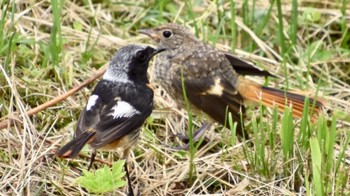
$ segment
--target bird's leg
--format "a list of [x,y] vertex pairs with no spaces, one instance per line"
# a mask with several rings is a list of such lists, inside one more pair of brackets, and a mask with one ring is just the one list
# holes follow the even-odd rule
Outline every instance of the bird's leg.
[[[213,124],[209,123],[205,123],[193,133],[193,142],[197,142],[211,126]],[[175,148],[177,150],[184,150],[188,149],[189,145],[189,140],[188,136],[181,134],[177,134],[177,136],[181,141],[185,143],[185,145],[184,146],[180,146]]]
[[[193,139],[191,139],[195,142],[197,142],[211,126],[213,124],[209,123],[205,123],[193,133]],[[185,135],[181,134],[177,134],[177,136],[182,142],[187,143],[189,142],[189,137]]]
[[125,149],[123,153],[123,157],[125,160],[124,168],[125,170],[128,183],[128,192],[129,190],[128,196],[134,196],[134,194],[131,182],[129,173],[127,165],[128,161],[128,159],[130,152],[130,147],[129,147]]
[[130,178],[127,165],[127,160],[124,165],[124,167],[126,174],[128,182],[128,187],[129,191],[128,196],[134,196],[133,189],[132,187]]
[[90,170],[92,166],[96,156],[96,150],[94,149],[93,148],[92,152],[89,166],[88,167],[88,172]]

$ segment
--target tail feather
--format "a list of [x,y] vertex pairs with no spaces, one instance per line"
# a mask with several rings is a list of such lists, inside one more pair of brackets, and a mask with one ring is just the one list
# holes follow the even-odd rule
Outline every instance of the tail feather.
[[[268,107],[272,107],[277,106],[279,112],[283,112],[286,105],[287,106],[291,106],[293,110],[293,116],[298,118],[302,117],[304,107],[304,103],[306,98],[304,95],[288,92],[281,90],[273,88],[262,86],[258,84],[245,80],[239,80],[240,85],[237,85],[237,89],[244,99],[251,102],[260,103],[260,102],[264,105]],[[312,111],[313,115],[312,118],[319,114],[325,104],[319,99],[316,100],[312,98],[309,98],[310,103],[309,108],[310,106],[310,110],[314,104],[315,106]]]
[[65,158],[72,158],[76,157],[81,150],[84,146],[85,144],[89,143],[93,140],[96,133],[97,132],[89,131],[85,131],[80,135],[76,137],[71,141],[57,151],[56,154],[58,157]]

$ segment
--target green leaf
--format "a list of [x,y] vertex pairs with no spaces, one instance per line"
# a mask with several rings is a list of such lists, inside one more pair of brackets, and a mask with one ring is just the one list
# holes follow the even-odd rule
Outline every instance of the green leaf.
[[334,116],[339,120],[344,120],[342,121],[350,122],[350,113],[348,112],[339,110],[335,110],[334,112]]
[[302,17],[304,21],[312,23],[315,23],[321,20],[321,14],[317,9],[309,8],[308,9],[304,9],[306,10],[304,11]]
[[83,26],[80,22],[76,21],[73,22],[73,27],[75,30],[82,31],[83,30]]
[[125,172],[122,171],[124,166],[125,162],[124,160],[120,160],[113,164],[112,168],[110,169],[107,165],[102,168],[98,169],[95,173],[87,171],[88,170],[83,170],[83,175],[80,177],[76,179],[76,183],[85,188],[90,192],[97,193],[103,193],[110,192],[120,187],[122,187],[126,185],[126,181],[122,180],[121,178],[125,176]]

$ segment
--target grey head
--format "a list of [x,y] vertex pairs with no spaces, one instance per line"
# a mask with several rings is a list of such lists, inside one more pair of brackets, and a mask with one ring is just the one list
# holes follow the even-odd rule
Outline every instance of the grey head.
[[147,71],[149,62],[152,58],[152,57],[161,52],[165,49],[155,49],[151,47],[147,46],[143,46],[135,45],[130,44],[130,45],[125,46],[118,50],[110,62],[110,64],[106,72],[103,76],[103,79],[106,80],[125,83],[132,83],[140,81],[143,82],[148,82],[147,75]]

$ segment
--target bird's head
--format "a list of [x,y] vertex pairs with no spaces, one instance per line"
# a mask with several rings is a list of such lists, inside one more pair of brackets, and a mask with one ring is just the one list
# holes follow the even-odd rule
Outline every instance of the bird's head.
[[138,31],[139,33],[144,34],[148,36],[156,42],[159,47],[167,49],[176,49],[185,44],[189,45],[193,41],[197,42],[197,39],[191,31],[187,28],[183,26],[174,23],[171,23],[163,25],[162,26],[150,29],[143,29]]
[[147,46],[132,45],[128,45],[118,50],[114,57],[113,57],[107,70],[103,77],[103,79],[114,81],[127,82],[129,81],[134,82],[139,80],[143,81],[147,81],[147,71],[149,62],[152,58],[152,57],[161,52],[165,50],[161,48],[157,49]]

